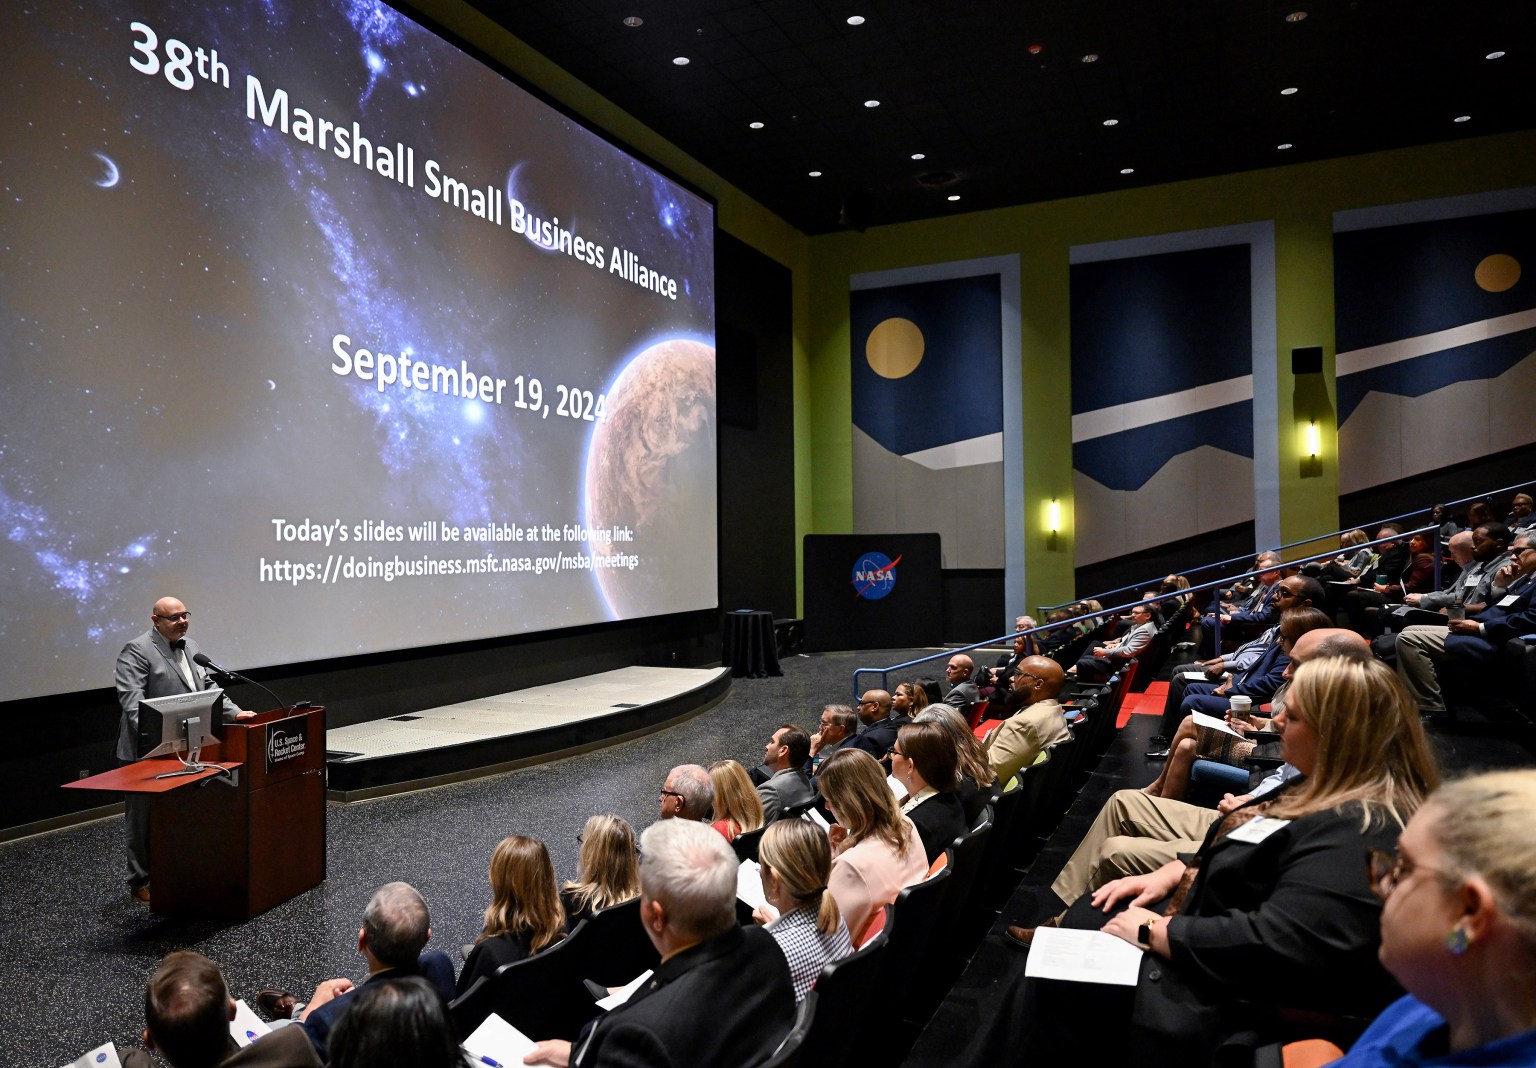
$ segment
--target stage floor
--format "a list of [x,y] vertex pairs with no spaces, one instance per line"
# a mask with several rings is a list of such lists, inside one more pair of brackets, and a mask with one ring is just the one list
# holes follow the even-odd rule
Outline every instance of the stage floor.
[[326,737],[328,788],[333,800],[350,800],[497,772],[536,760],[605,745],[700,711],[718,701],[729,688],[729,670],[633,666],[330,730]]

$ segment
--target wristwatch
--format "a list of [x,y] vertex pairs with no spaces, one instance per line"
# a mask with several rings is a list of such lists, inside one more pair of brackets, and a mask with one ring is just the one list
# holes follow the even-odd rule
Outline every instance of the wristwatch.
[[1144,921],[1137,927],[1137,942],[1141,945],[1150,948],[1152,945],[1152,939],[1151,935],[1153,926],[1157,923],[1159,918],[1155,917]]

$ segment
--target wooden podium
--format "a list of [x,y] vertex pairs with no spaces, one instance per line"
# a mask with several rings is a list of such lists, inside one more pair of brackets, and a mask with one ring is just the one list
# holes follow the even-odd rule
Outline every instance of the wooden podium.
[[316,707],[285,716],[283,709],[259,714],[253,719],[225,723],[223,741],[202,751],[202,761],[231,770],[228,776],[213,771],[164,779],[154,777],[182,766],[176,756],[152,758],[64,785],[68,788],[151,794],[150,867],[151,909],[157,914],[245,921],[323,882],[326,872],[326,834],[324,788],[324,709]]

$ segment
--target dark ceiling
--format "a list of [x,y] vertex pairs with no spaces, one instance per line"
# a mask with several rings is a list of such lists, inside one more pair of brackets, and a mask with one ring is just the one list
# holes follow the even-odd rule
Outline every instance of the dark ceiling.
[[1528,0],[1463,0],[1457,3],[1377,0],[1193,0],[1135,3],[1124,0],[829,0],[469,0],[519,38],[806,233],[898,222],[1536,126],[1536,4]]

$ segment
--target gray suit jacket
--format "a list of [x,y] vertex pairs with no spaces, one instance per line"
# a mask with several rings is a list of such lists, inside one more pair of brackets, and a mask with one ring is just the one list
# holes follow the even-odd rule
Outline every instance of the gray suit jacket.
[[813,799],[815,795],[807,778],[800,769],[788,768],[777,772],[768,780],[756,787],[763,805],[765,824],[773,822],[784,808],[802,804]]
[[[193,692],[174,664],[172,651],[167,640],[157,630],[152,629],[127,643],[120,653],[115,666],[115,684],[122,713],[116,751],[118,760],[131,761],[138,758],[138,707],[141,700]],[[200,690],[213,688],[216,684],[192,661],[200,648],[188,637],[185,647],[186,659]],[[226,696],[222,709],[226,719],[232,718],[238,708]]]

